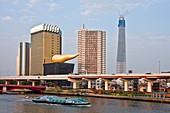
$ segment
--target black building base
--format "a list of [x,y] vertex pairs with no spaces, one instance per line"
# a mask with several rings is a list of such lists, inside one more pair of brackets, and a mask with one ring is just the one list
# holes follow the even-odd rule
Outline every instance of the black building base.
[[61,75],[66,74],[73,73],[74,68],[74,64],[68,63],[50,63],[42,65],[44,66],[44,75]]

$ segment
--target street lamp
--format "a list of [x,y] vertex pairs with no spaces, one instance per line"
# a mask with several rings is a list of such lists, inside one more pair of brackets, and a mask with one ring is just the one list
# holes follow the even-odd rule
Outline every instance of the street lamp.
[[160,73],[160,61],[158,62],[159,66],[159,75]]

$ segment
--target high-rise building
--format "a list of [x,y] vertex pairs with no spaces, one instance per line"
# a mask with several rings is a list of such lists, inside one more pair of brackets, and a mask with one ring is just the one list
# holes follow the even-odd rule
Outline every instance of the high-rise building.
[[17,64],[16,68],[17,70],[16,71],[16,75],[19,76],[28,76],[29,74],[29,70],[30,56],[30,43],[26,42],[20,42],[20,47],[18,49]]
[[117,60],[116,73],[122,74],[120,73],[126,73],[126,47],[125,32],[125,21],[124,16],[120,16],[119,18],[119,22],[118,26],[119,28],[118,39],[118,43],[117,56]]
[[105,74],[106,66],[106,33],[105,31],[95,30],[88,30],[83,27],[83,28],[78,31],[78,50],[79,54],[78,61],[78,73],[83,73],[100,74]]
[[34,27],[30,30],[31,38],[31,70],[30,74],[33,75],[44,75],[43,63],[44,64],[49,63],[53,63],[52,62],[51,60],[53,55],[57,54],[61,54],[62,50],[62,33],[60,29],[55,25],[47,24],[42,24]]

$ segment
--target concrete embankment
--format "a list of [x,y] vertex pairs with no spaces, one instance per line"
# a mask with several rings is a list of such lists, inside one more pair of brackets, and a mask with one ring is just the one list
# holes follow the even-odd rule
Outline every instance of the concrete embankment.
[[127,96],[119,96],[105,95],[100,94],[86,93],[55,93],[57,92],[53,93],[51,92],[49,93],[45,93],[45,94],[60,95],[75,96],[79,96],[90,97],[103,98],[116,99],[127,100],[140,101],[153,102],[166,103],[170,103],[170,98],[155,98],[147,96],[135,96],[131,97]]
[[139,97],[135,96],[137,97],[133,96],[135,97],[122,96],[118,96],[104,95],[94,94],[90,94],[86,96],[90,97],[94,97],[103,98],[118,99],[127,100],[142,101],[154,102],[169,103],[170,103],[170,99],[168,98],[153,98],[145,96],[146,97],[142,96]]

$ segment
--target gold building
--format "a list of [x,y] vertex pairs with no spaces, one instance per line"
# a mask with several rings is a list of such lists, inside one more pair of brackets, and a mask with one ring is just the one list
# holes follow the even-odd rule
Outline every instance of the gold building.
[[95,30],[88,30],[84,28],[83,28],[78,31],[78,51],[79,55],[78,60],[78,73],[83,73],[100,74],[105,74],[106,68],[106,33],[105,31]]
[[31,64],[30,71],[30,75],[43,75],[44,73],[43,64],[50,63],[52,63],[51,58],[52,60],[52,56],[57,54],[60,55],[62,50],[62,35],[61,31],[56,25],[46,24],[42,24],[34,27],[30,30],[31,38],[31,60],[30,64]]

